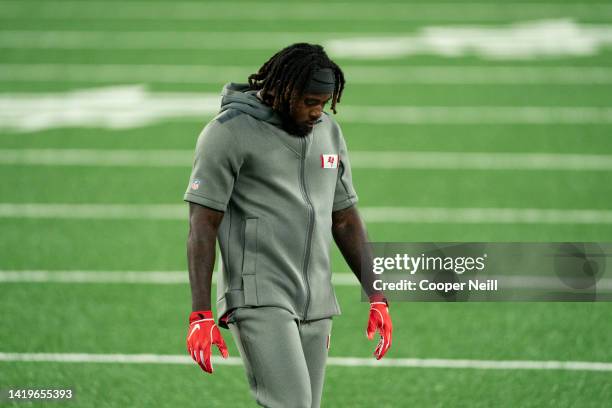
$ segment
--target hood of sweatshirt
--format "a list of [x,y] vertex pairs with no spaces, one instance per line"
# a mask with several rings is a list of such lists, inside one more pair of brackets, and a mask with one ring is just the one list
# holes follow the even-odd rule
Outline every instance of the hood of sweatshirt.
[[220,113],[230,109],[236,109],[260,120],[268,122],[273,125],[280,126],[282,121],[279,115],[270,107],[258,99],[256,95],[257,91],[249,90],[248,84],[229,83],[224,86],[222,93],[221,108]]

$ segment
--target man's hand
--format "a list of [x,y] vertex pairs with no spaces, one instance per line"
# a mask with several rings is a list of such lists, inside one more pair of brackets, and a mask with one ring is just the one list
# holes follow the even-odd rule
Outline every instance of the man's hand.
[[388,310],[388,306],[386,300],[372,296],[370,299],[370,307],[368,325],[367,324],[366,334],[369,340],[372,340],[377,330],[380,334],[381,338],[375,350],[374,355],[378,361],[380,360],[391,346],[392,336],[392,322]]
[[211,345],[215,344],[218,348],[223,358],[227,358],[229,354],[225,343],[217,326],[214,321],[211,311],[197,311],[191,313],[189,319],[189,328],[187,336],[187,349],[193,360],[205,371],[209,373],[213,373],[213,368],[211,360]]
[[[366,335],[371,340],[378,329],[381,337],[374,354],[380,360],[391,346],[392,324],[388,311],[387,303],[382,293],[375,293],[373,283],[376,277],[368,267],[361,269],[363,265],[372,264],[373,257],[364,225],[356,206],[332,212],[332,233],[335,241],[348,264],[360,283],[365,293],[369,296],[370,304],[370,312]],[[369,261],[362,265],[363,260]]]

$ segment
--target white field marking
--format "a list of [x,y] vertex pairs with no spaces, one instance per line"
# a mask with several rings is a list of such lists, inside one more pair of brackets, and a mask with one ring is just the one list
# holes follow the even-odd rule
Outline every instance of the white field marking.
[[588,210],[584,209],[576,210],[521,208],[418,208],[396,207],[366,207],[360,208],[360,212],[368,222],[389,223],[393,222],[400,223],[447,223],[470,224],[594,224],[612,224],[612,210]]
[[0,164],[30,165],[67,166],[121,166],[136,167],[140,166],[149,167],[191,167],[194,154],[193,150],[113,150],[91,149],[0,149]]
[[380,360],[361,358],[339,357],[328,357],[327,364],[331,366],[337,366],[358,367],[362,366],[377,367],[401,367],[424,368],[444,368],[467,369],[496,369],[519,370],[566,370],[577,371],[581,370],[590,371],[612,371],[612,363],[602,362],[562,361],[497,360],[478,360],[456,359],[400,359],[384,358]]
[[[122,284],[157,284],[161,285],[188,284],[187,272],[183,271],[89,271],[82,270],[74,271],[26,270],[0,270],[0,282],[29,283],[96,283],[111,284],[115,283]],[[523,276],[519,275],[513,276],[487,275],[486,279],[497,279],[500,287],[510,289],[561,289],[566,287],[558,278],[552,277]],[[339,286],[360,286],[353,273],[335,272],[331,274],[333,284]],[[597,283],[597,290],[612,290],[612,279],[600,279]],[[216,275],[213,275],[213,282],[215,282]]]
[[419,4],[395,2],[388,3],[354,2],[329,2],[317,1],[305,3],[292,3],[279,8],[279,2],[261,1],[254,8],[252,2],[238,1],[214,1],[210,2],[182,1],[169,3],[157,2],[153,4],[137,1],[122,1],[114,7],[108,7],[108,2],[96,1],[80,1],[28,2],[29,7],[24,6],[22,1],[5,1],[0,2],[2,9],[0,19],[16,19],[20,18],[39,19],[90,19],[99,20],[103,19],[180,20],[245,20],[249,21],[268,20],[312,20],[407,21],[509,21],[526,18],[568,17],[605,19],[612,17],[612,7],[605,3],[590,3],[578,4],[542,2],[533,3],[525,2],[492,3],[480,2],[470,2],[458,4],[449,2]]
[[[358,66],[344,65],[343,70],[348,81],[352,84],[378,84],[382,85],[419,84],[568,84],[612,84],[612,68],[600,66],[583,67],[573,66],[540,67],[532,66],[457,66]],[[182,65],[103,64],[0,64],[0,81],[83,83],[107,83],[123,84],[127,83],[212,84],[224,84],[230,79],[247,78],[256,68],[244,66]]]
[[458,169],[481,170],[570,170],[574,171],[591,170],[608,171],[612,170],[612,155],[587,155],[536,153],[470,153],[442,152],[379,152],[355,151],[350,154],[351,163],[357,168],[386,169]]
[[[487,279],[494,279],[498,281],[499,288],[504,289],[550,290],[567,290],[567,286],[557,277],[522,275],[485,275]],[[332,273],[332,283],[337,286],[359,286],[357,279],[352,273]],[[612,279],[601,279],[597,281],[597,290],[612,290]],[[14,278],[16,282],[20,282],[17,271],[6,271],[12,274],[6,277]],[[0,281],[2,281],[3,274],[0,271]],[[26,273],[25,279],[30,279]]]
[[158,284],[162,285],[179,284],[188,284],[188,276],[186,271],[91,271],[83,270],[61,271],[37,270],[0,270],[0,282],[55,283],[98,283],[111,284],[115,283],[122,284]]
[[167,119],[184,118],[209,118],[219,111],[220,99],[219,94],[207,93],[151,93],[140,85],[131,85],[127,86],[114,86],[55,93],[28,93],[0,94],[0,128],[7,128],[19,131],[34,131],[58,127],[99,127],[118,129],[141,127]]
[[324,44],[332,56],[339,58],[372,59],[402,58],[407,56],[427,54],[448,57],[476,56],[485,59],[495,60],[504,59],[525,59],[569,57],[584,57],[598,54],[605,48],[612,46],[612,26],[608,25],[593,26],[576,23],[570,19],[561,19],[514,23],[498,27],[484,26],[436,26],[424,27],[412,35],[393,35],[385,37],[370,36],[350,39],[342,38],[326,41]]
[[186,220],[188,213],[188,206],[181,204],[161,204],[149,205],[127,204],[18,204],[0,203],[0,218],[52,218],[75,219],[138,219],[161,220]]
[[[0,270],[0,283],[56,283],[79,284],[142,284],[165,285],[181,285],[188,284],[188,275],[186,271],[103,271],[81,270]],[[522,275],[486,275],[486,279],[497,279],[500,288],[505,289],[550,290],[558,290],[567,289],[566,285],[557,277]],[[335,286],[360,286],[354,274],[345,272],[332,272],[332,281]],[[612,290],[612,279],[600,279],[597,283],[597,290]],[[217,272],[213,276],[213,285],[216,280]]]
[[[588,155],[566,154],[530,153],[477,153],[455,152],[396,152],[374,151],[353,151],[350,155],[352,168],[383,169],[454,169],[477,170],[497,170],[612,171],[612,155]],[[193,161],[193,150],[114,150],[92,149],[0,149],[0,165],[81,166],[170,167],[189,167]]]
[[354,37],[353,33],[285,32],[195,32],[165,31],[14,31],[0,31],[0,48],[29,49],[69,49],[88,50],[111,49],[162,50],[216,50],[220,51],[235,50],[277,50],[293,43],[300,42],[308,42],[319,43],[335,37],[346,38]]
[[[491,275],[487,274],[485,279],[494,279],[498,281],[499,288],[504,289],[548,290],[567,290],[567,285],[557,277],[525,275]],[[332,275],[332,281],[334,285],[341,286],[360,286],[354,274],[350,273],[334,272]],[[612,290],[612,279],[605,278],[597,281],[597,290]],[[576,281],[576,284],[582,284],[586,282],[580,282]],[[19,277],[14,275],[9,276],[14,277],[19,280]],[[0,281],[2,281],[2,274],[0,271]],[[19,272],[7,271],[14,274]]]
[[0,31],[0,47],[19,49],[85,49],[89,50],[110,49],[169,50],[197,50],[208,49],[220,51],[253,50],[276,50],[295,42],[322,43],[334,58],[375,59],[399,58],[412,55],[433,55],[452,58],[470,56],[491,60],[508,59],[525,59],[569,57],[582,57],[595,55],[612,45],[612,25],[594,25],[580,24],[568,19],[516,23],[497,27],[485,26],[423,26],[413,33],[384,32],[364,34],[345,32],[177,32],[148,31],[144,32],[114,31]]
[[[373,223],[409,223],[413,224],[428,223],[487,224],[545,224],[594,225],[612,224],[612,210],[577,209],[493,208],[452,208],[380,207],[360,207],[360,212],[366,221]],[[156,204],[152,205],[134,204],[49,204],[27,203],[0,203],[0,218],[66,219],[123,219],[174,220],[183,222],[187,219],[188,209],[187,204]]]
[[517,124],[538,125],[561,124],[607,124],[612,123],[612,108],[604,107],[548,107],[526,106],[519,107],[503,106],[463,106],[455,107],[385,106],[346,106],[341,108],[341,116],[338,116],[340,122],[351,123],[378,124],[452,124],[456,125],[483,124]]
[[[372,358],[331,357],[327,358],[327,366],[361,367],[395,367],[428,368],[481,369],[530,370],[597,371],[612,371],[612,363],[604,362],[570,361],[497,360],[438,359],[404,358],[385,358],[379,361]],[[195,364],[189,356],[181,355],[135,354],[100,354],[78,353],[16,353],[0,352],[0,361],[7,362],[41,362],[64,363],[104,363],[127,364],[179,364],[188,365]],[[225,359],[214,355],[211,360],[214,364],[234,366],[242,366],[242,360],[237,357],[229,357]]]
[[[219,112],[220,96],[213,93],[196,93],[150,92],[142,85],[128,85],[97,88],[54,93],[0,93],[0,129],[7,129],[19,132],[31,132],[60,127],[97,127],[115,129],[142,127],[166,120],[189,119],[204,122]],[[612,107],[599,107],[473,106],[445,107],[395,106],[343,106],[339,122],[346,123],[404,124],[516,124],[540,125],[547,124],[612,124]]]

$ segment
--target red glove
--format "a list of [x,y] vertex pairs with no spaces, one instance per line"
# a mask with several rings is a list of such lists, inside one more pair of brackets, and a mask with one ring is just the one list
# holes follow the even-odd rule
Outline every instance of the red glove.
[[374,355],[378,361],[380,360],[391,346],[392,336],[392,322],[388,310],[388,304],[385,298],[378,295],[374,295],[370,297],[370,304],[369,319],[366,331],[366,334],[369,340],[372,340],[377,330],[379,331],[381,338],[375,350]]
[[211,360],[211,345],[215,344],[224,358],[227,358],[229,354],[225,343],[217,326],[214,321],[211,311],[197,311],[191,313],[189,319],[190,324],[187,339],[187,350],[195,362],[205,371],[209,373],[213,373],[213,368]]

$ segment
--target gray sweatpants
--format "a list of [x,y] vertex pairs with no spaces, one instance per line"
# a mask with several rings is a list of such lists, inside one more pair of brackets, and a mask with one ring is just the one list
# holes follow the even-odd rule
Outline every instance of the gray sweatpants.
[[299,321],[287,310],[275,307],[258,307],[254,308],[238,308],[230,317],[228,322],[233,337],[243,360],[251,392],[259,405],[272,408],[277,407],[288,408],[293,407],[308,408],[320,406],[332,322],[330,318],[312,321]]

